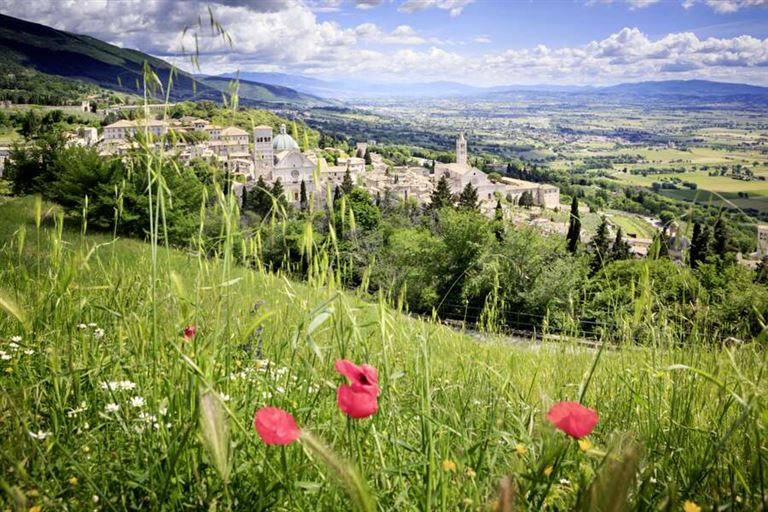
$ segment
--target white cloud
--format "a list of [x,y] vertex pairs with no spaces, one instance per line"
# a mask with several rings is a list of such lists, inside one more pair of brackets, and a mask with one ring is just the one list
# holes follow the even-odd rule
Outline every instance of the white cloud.
[[[700,38],[692,32],[672,33],[654,39],[636,28],[628,27],[602,38],[580,46],[556,47],[533,43],[528,47],[493,51],[489,45],[483,54],[476,54],[478,46],[491,38],[482,34],[465,41],[444,39],[421,33],[409,24],[386,30],[373,22],[346,27],[336,22],[320,20],[309,5],[300,0],[247,2],[242,0],[210,0],[216,17],[233,37],[233,49],[211,35],[207,26],[200,30],[200,62],[204,73],[218,73],[235,71],[276,71],[307,74],[336,78],[351,77],[383,81],[455,80],[478,84],[531,83],[615,83],[619,81],[676,78],[705,78],[768,84],[768,40],[745,35],[728,38]],[[165,58],[188,69],[188,62],[180,54],[182,28],[195,25],[200,14],[206,24],[207,0],[186,0],[182,8],[172,0],[140,0],[100,1],[64,0],[54,3],[43,0],[5,0],[3,12],[76,33],[86,33],[122,46],[136,48]],[[187,50],[194,47],[191,37],[188,33],[184,42]],[[427,0],[436,5],[438,1],[448,11],[448,1]],[[339,4],[322,0],[328,8]]]
[[355,4],[358,9],[364,9],[362,10],[370,9],[376,7],[382,3],[382,0],[354,0]]
[[466,6],[474,2],[474,0],[406,0],[399,6],[398,10],[402,12],[413,12],[436,8],[449,11],[451,16],[458,16]]
[[481,35],[476,37],[472,40],[476,43],[483,44],[489,44],[492,42],[490,38],[485,35]]
[[[740,10],[756,7],[764,7],[768,6],[768,0],[680,0],[680,5],[686,9],[690,8],[697,4],[704,4],[717,13],[722,14],[728,14],[736,12]],[[620,1],[629,5],[630,9],[641,9],[660,2],[662,0],[588,0],[586,5],[605,4],[610,4],[616,1]]]

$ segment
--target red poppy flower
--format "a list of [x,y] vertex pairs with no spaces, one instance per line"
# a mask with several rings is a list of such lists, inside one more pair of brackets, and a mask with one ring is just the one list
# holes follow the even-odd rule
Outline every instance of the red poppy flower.
[[268,407],[257,410],[254,419],[254,427],[265,444],[271,445],[287,445],[298,439],[300,435],[300,431],[293,417],[287,412],[281,409],[273,407]]
[[196,333],[196,326],[194,325],[190,325],[186,327],[185,327],[183,331],[183,335],[185,340],[188,341],[192,340],[195,337]]
[[590,434],[598,422],[599,417],[596,411],[583,406],[576,402],[560,402],[551,407],[546,417],[559,429],[571,436],[577,439],[584,437]]
[[377,397],[379,393],[378,382],[378,374],[376,368],[368,364],[356,365],[350,361],[344,360],[337,360],[335,364],[335,368],[338,373],[348,378],[354,384],[358,384],[362,386],[372,386],[376,390],[375,394]]
[[337,404],[341,411],[352,418],[359,419],[370,417],[377,412],[378,408],[377,397],[378,391],[378,387],[370,386],[365,386],[358,383],[353,383],[349,385],[340,385],[337,390]]

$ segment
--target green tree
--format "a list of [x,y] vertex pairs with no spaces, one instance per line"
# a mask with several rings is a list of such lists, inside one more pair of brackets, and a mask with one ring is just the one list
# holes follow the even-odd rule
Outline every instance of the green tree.
[[287,210],[288,206],[287,197],[286,199],[285,191],[280,178],[277,178],[272,187],[271,194],[274,205],[278,206],[277,210]]
[[592,259],[590,265],[593,273],[596,273],[604,267],[608,263],[610,243],[607,219],[603,216],[594,236],[591,242],[591,246],[593,251]]
[[500,199],[497,199],[497,203],[495,207],[494,216],[494,233],[496,238],[499,242],[503,241],[505,232],[504,225],[504,221],[503,210]]
[[569,221],[569,225],[566,238],[567,242],[567,248],[570,253],[575,253],[579,245],[581,228],[581,222],[577,197],[574,195],[571,205]]
[[467,183],[460,195],[458,203],[459,209],[470,211],[477,211],[479,208],[477,189],[471,183]]
[[711,238],[709,227],[696,222],[694,224],[690,248],[689,255],[689,263],[692,268],[696,268],[707,260],[710,252]]
[[372,161],[370,151],[366,150],[364,157],[365,164],[368,165],[372,165]]
[[761,259],[756,268],[755,278],[755,282],[761,284],[768,284],[768,254]]
[[725,258],[734,251],[734,248],[731,237],[730,228],[725,218],[721,213],[718,217],[713,229],[713,243],[712,248],[715,255]]
[[291,130],[291,135],[295,142],[296,141],[297,141],[297,145],[299,139],[297,125],[295,121],[296,120],[292,121]]
[[431,210],[436,211],[442,208],[453,205],[453,197],[447,177],[443,174],[438,181],[437,185],[431,195],[431,199],[429,207]]
[[628,242],[623,239],[623,234],[620,226],[617,230],[615,239],[610,251],[610,260],[613,261],[631,259],[631,248]]
[[302,180],[300,186],[300,211],[308,211],[308,198],[307,193],[306,184],[304,180]]
[[349,166],[348,166],[345,172],[341,185],[341,189],[344,194],[350,194],[355,187],[355,185],[351,177]]

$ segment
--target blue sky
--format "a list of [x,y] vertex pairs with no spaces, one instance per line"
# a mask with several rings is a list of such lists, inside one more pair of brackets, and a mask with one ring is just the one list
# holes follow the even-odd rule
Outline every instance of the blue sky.
[[[192,48],[191,33],[201,34],[201,71],[211,73],[234,71],[269,71],[300,74],[321,78],[406,82],[448,80],[480,85],[525,84],[609,84],[627,81],[700,78],[768,85],[768,0],[284,0],[83,0],[5,0],[2,12],[74,32],[85,33],[122,46],[136,48],[189,67],[180,50]],[[199,14],[205,16],[209,6],[235,42],[231,48],[197,24]],[[192,28],[183,39],[181,33],[184,27]]]

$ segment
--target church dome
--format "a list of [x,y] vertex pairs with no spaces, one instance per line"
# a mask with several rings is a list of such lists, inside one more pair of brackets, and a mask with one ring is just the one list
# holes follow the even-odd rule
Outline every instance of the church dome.
[[286,127],[283,123],[280,127],[280,133],[274,137],[273,142],[273,148],[275,151],[294,150],[299,150],[299,147],[296,141],[291,136],[286,133]]

